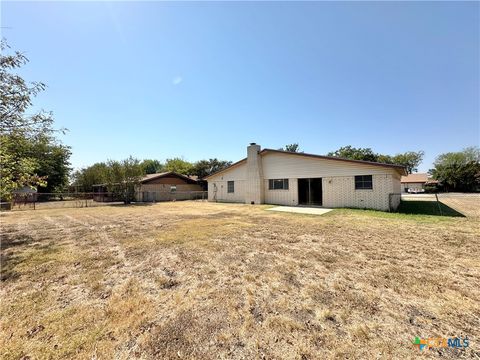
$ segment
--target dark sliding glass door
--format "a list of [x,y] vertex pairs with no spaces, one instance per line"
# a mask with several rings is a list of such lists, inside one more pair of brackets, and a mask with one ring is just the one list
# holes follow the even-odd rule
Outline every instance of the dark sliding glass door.
[[308,178],[306,179],[298,179],[298,189],[299,205],[311,205],[322,206],[322,178]]

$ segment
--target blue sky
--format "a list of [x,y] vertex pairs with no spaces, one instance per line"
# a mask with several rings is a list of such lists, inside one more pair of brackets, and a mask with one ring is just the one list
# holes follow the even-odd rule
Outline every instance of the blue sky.
[[480,144],[479,2],[341,2],[210,2],[185,3],[157,2],[1,2],[2,33],[13,49],[23,51],[31,61],[21,72],[29,81],[39,80],[47,83],[48,89],[35,100],[36,107],[54,111],[57,126],[70,129],[63,141],[73,148],[72,165],[77,168],[108,159],[120,159],[129,156],[162,159],[179,156],[191,161],[214,157],[236,161],[245,156],[248,142],[256,142],[265,147],[276,148],[297,141],[305,152],[323,154],[344,145],[373,148],[377,152],[391,154],[412,150],[425,150],[426,156],[420,170],[427,170],[438,153]]

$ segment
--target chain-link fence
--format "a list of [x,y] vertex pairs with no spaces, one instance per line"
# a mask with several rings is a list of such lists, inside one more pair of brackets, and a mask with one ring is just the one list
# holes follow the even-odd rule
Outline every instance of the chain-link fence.
[[[111,205],[119,205],[124,204],[121,195],[109,192],[93,192],[89,193],[15,193],[9,205],[4,208],[4,210],[31,210],[61,208],[74,208],[93,207]],[[208,191],[172,191],[168,192],[136,192],[134,203],[150,203],[166,201],[199,200],[207,201],[208,196]]]
[[208,198],[208,191],[165,191],[157,192],[143,191],[141,192],[137,192],[136,197],[137,201],[142,202],[154,202],[171,201],[194,200],[201,200],[206,201]]
[[14,193],[11,203],[11,210],[32,210],[56,208],[74,208],[91,207],[116,204],[121,204],[124,202],[114,198],[113,194],[109,193]]

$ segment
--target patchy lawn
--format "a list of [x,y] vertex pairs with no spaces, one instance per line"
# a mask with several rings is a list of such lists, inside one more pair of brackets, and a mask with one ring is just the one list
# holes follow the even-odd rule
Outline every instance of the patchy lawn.
[[[271,358],[294,359],[336,358],[415,358],[419,356],[451,358],[480,356],[480,219],[472,206],[468,217],[445,217],[386,213],[360,210],[336,210],[322,216],[269,212],[262,206],[184,202],[175,202],[144,206],[118,206],[76,209],[58,209],[2,213],[2,268],[0,357],[4,359],[69,358],[81,359],[138,358]],[[415,338],[469,336],[470,345],[465,352],[444,349],[419,352],[410,344]],[[461,213],[462,199],[457,199],[450,206]]]

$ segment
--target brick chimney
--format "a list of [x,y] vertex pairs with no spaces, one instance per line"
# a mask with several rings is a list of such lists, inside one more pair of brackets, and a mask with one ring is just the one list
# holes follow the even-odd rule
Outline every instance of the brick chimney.
[[263,175],[262,160],[259,154],[261,149],[260,145],[251,142],[247,149],[247,168],[246,175],[245,198],[245,202],[248,204],[262,204],[264,201],[264,180]]

